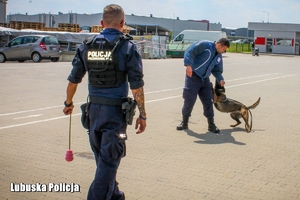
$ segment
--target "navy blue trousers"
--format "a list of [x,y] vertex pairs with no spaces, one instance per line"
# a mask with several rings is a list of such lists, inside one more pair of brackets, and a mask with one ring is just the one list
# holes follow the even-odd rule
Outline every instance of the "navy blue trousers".
[[[95,104],[92,103],[90,106],[90,128],[89,137],[91,148],[94,153],[95,158],[96,162],[96,171],[94,179],[90,186],[88,193],[87,200],[121,200],[125,199],[123,192],[119,191],[118,184],[116,180],[117,169],[118,169],[121,159],[121,158],[125,156],[125,140],[127,139],[126,132],[127,125],[124,118],[122,111],[121,106],[114,106]],[[123,138],[119,137],[122,133]]]
[[212,95],[211,86],[209,78],[204,79],[203,82],[200,77],[193,73],[192,77],[185,76],[185,85],[183,91],[184,104],[182,110],[182,115],[185,119],[185,117],[190,117],[197,98],[197,96],[198,96],[203,106],[203,115],[207,118],[209,119],[214,117],[214,113],[212,99]]

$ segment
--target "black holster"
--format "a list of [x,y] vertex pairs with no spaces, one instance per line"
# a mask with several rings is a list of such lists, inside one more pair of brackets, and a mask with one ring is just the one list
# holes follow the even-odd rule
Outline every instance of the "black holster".
[[89,101],[89,97],[88,96],[87,100],[88,101],[80,106],[82,112],[81,119],[82,126],[86,129],[90,129],[90,125],[89,112],[90,103],[92,102]]
[[128,125],[132,125],[133,118],[135,114],[136,105],[136,101],[133,99],[129,97],[126,97],[122,99],[123,101],[122,105],[122,109],[124,114],[125,120]]

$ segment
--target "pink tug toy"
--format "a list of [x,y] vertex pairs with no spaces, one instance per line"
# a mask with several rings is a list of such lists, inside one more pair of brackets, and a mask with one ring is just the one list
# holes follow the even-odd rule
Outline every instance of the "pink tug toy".
[[65,160],[69,162],[73,161],[74,157],[73,155],[73,151],[71,149],[71,115],[70,113],[70,117],[69,130],[69,148],[66,152]]
[[66,151],[66,155],[65,160],[69,162],[73,161],[74,157],[73,156],[73,151],[69,149]]

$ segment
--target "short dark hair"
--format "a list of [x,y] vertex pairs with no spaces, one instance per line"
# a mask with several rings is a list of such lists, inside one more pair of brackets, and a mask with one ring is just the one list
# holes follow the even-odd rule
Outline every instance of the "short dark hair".
[[116,4],[110,4],[105,7],[103,11],[103,17],[102,15],[103,20],[106,24],[115,25],[119,24],[122,19],[124,18],[124,11],[122,7]]
[[229,48],[230,47],[230,43],[228,39],[226,38],[221,38],[216,42],[222,45],[223,46],[227,46]]

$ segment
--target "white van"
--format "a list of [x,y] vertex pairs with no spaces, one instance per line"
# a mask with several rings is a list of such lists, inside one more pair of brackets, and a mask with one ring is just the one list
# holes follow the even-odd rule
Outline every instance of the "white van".
[[217,41],[218,39],[227,37],[226,32],[220,31],[212,31],[194,30],[185,30],[181,32],[170,42],[175,44],[184,43],[192,43],[196,41],[203,40]]

